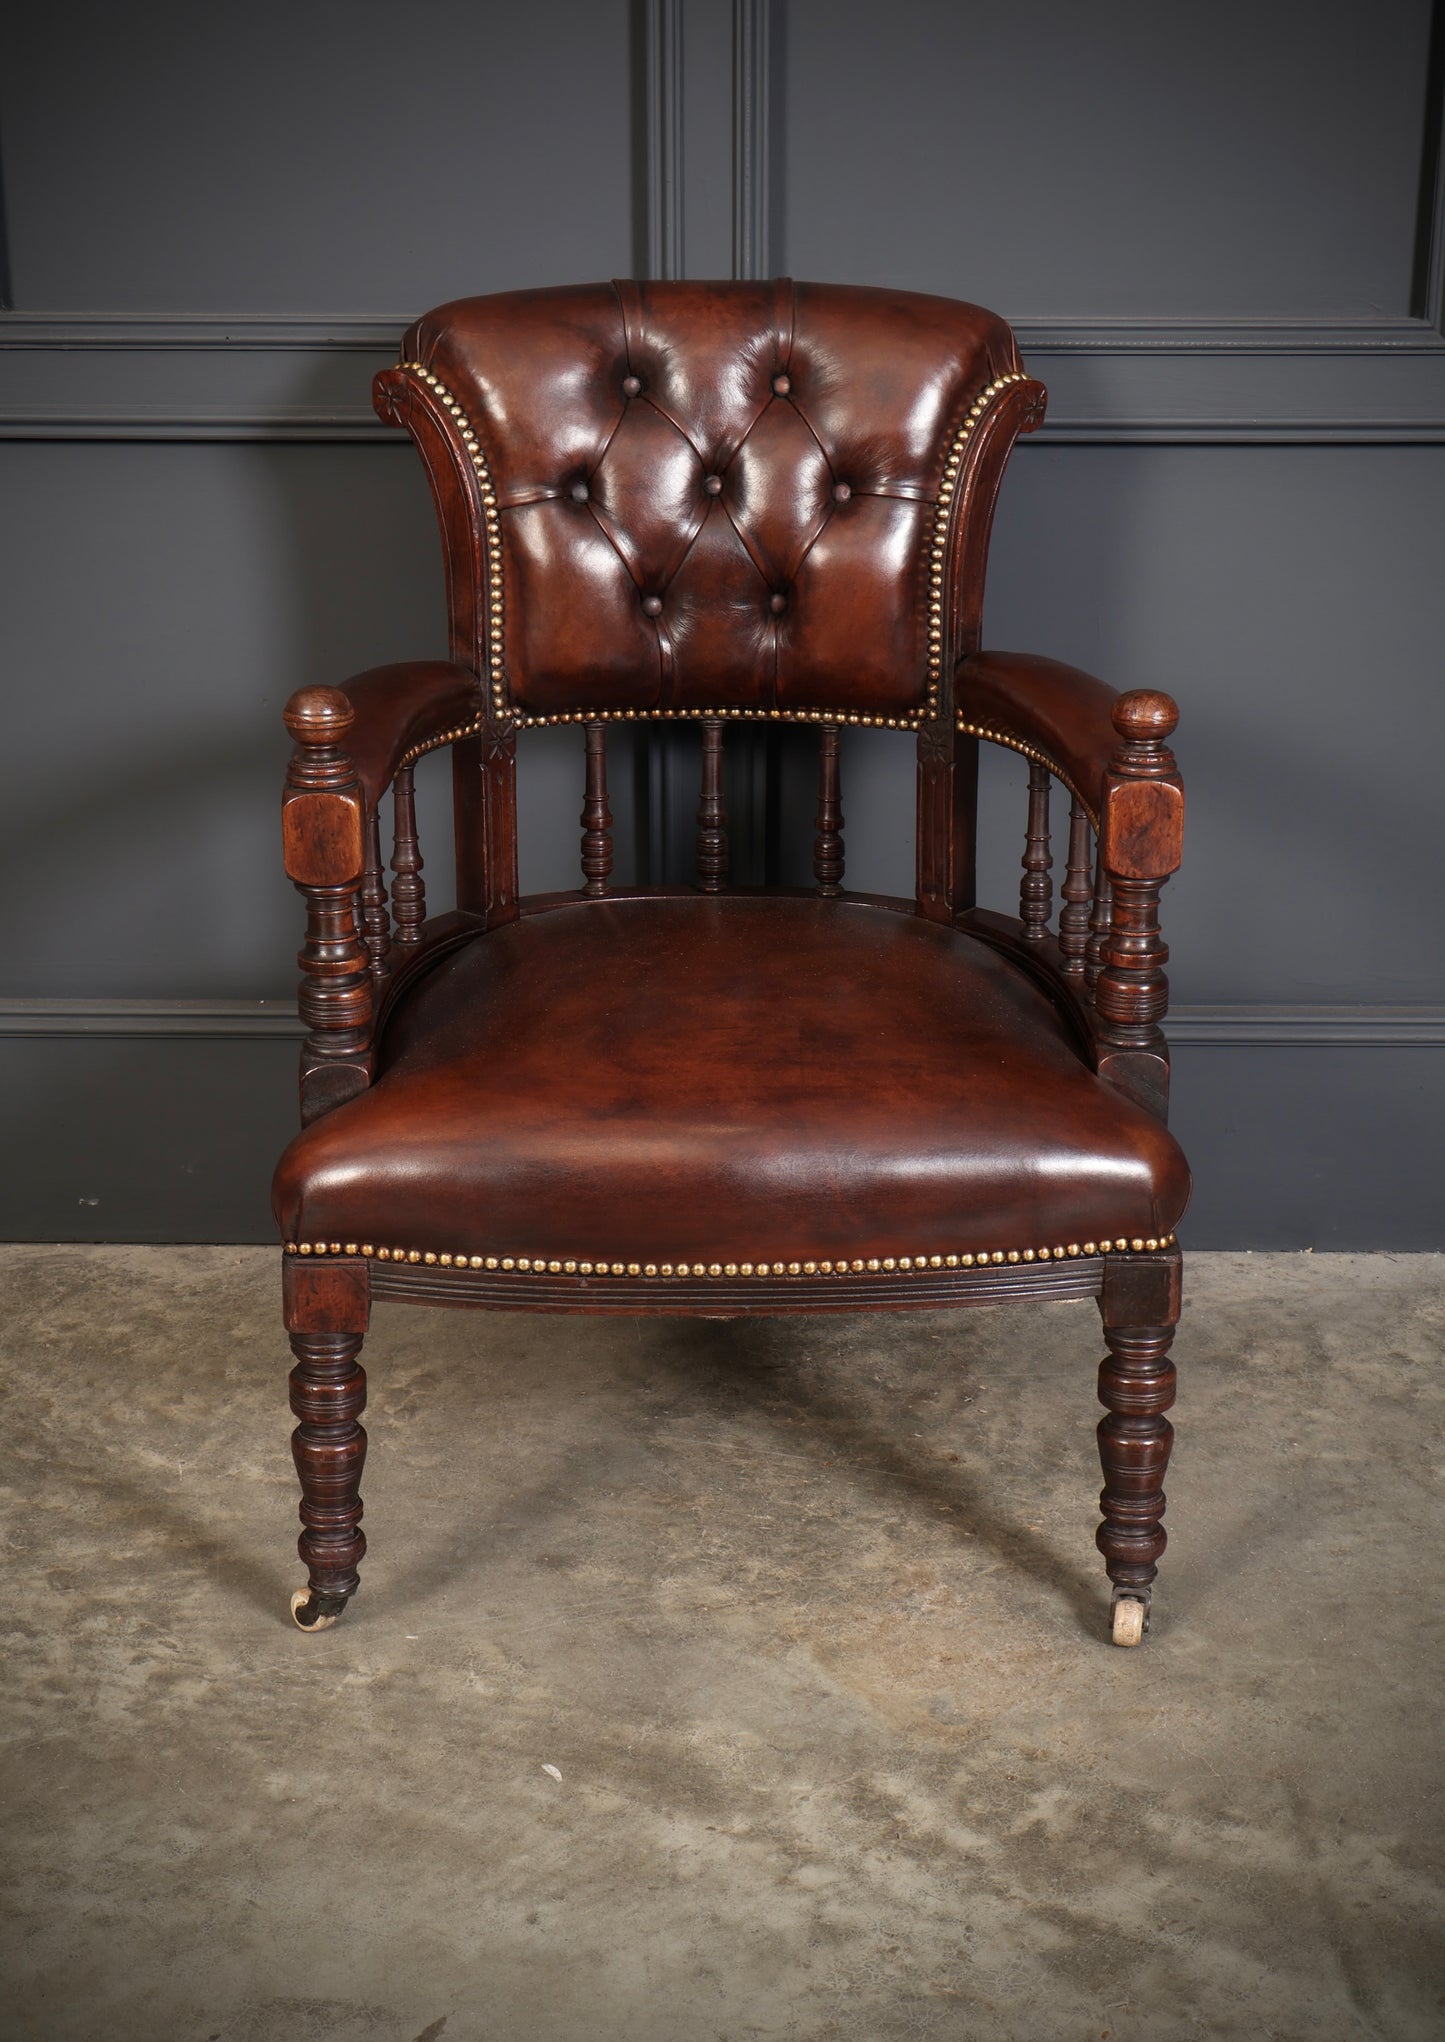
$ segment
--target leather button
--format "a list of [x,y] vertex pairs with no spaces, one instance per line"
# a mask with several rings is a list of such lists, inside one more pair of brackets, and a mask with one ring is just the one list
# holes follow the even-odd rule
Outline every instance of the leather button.
[[850,500],[852,495],[851,486],[844,482],[839,482],[834,485],[832,492],[833,500],[838,503],[844,503]]
[[791,378],[786,374],[778,374],[772,378],[771,388],[774,394],[781,397],[789,396],[792,387]]
[[774,592],[769,598],[769,607],[773,615],[780,615],[787,609],[787,596],[782,592]]
[[651,594],[643,598],[641,607],[646,615],[650,617],[656,617],[661,614],[663,606],[662,600],[659,596]]
[[635,375],[630,374],[623,379],[621,387],[625,396],[632,398],[640,395],[642,388],[641,380]]
[[570,485],[569,494],[572,501],[579,504],[589,501],[590,492],[588,484],[580,480]]
[[721,495],[724,486],[722,477],[714,474],[709,476],[705,479],[703,487],[706,494],[712,498]]

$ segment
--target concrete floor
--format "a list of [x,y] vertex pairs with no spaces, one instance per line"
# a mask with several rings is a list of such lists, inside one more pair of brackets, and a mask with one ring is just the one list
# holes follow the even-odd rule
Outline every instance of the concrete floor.
[[3,1818],[5,1940],[0,2035],[43,2042],[744,2042],[752,2038],[1060,2042],[1445,2036],[1445,1819],[1441,1788],[1440,1437],[1445,1257],[1202,1256],[1189,1265],[1168,1557],[1152,1637],[1139,1653],[1108,1647],[1094,1529],[1093,1365],[1102,1350],[1092,1305],[734,1325],[378,1311],[366,1352],[372,1387],[365,1590],[337,1629],[305,1638],[285,1613],[298,1570],[274,1254],[248,1248],[0,1250],[8,1463]]

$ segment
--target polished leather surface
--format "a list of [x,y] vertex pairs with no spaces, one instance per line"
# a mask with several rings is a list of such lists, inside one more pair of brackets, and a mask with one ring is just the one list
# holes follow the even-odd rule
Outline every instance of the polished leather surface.
[[477,432],[498,493],[505,569],[505,652],[511,702],[536,715],[589,707],[838,709],[885,715],[914,709],[926,695],[926,563],[947,442],[973,400],[992,379],[1020,368],[1005,322],[977,307],[925,295],[781,281],[758,283],[622,283],[511,293],[456,302],[427,315],[405,338],[404,353],[442,378]]
[[962,660],[956,670],[955,695],[959,715],[968,721],[1042,750],[1093,807],[1098,805],[1108,764],[1121,743],[1110,713],[1119,693],[1106,683],[1063,662],[1035,655],[988,651]]
[[1188,1169],[1166,1128],[1086,1069],[1054,1008],[1009,962],[965,934],[878,907],[797,897],[730,896],[576,903],[492,931],[440,966],[405,1003],[386,1041],[379,1082],[298,1135],[277,1168],[275,1208],[285,1239],[347,1239],[429,1250],[631,1260],[804,1258],[992,1251],[1172,1231],[1188,1198]]
[[411,748],[471,722],[477,714],[480,696],[477,677],[464,667],[441,661],[414,661],[370,669],[346,682],[343,689],[356,718],[343,739],[369,807],[374,807],[389,784],[399,761]]

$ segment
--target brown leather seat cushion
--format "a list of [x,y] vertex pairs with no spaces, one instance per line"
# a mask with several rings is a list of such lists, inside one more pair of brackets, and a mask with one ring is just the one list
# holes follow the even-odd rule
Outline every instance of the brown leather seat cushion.
[[374,1087],[301,1132],[278,1165],[274,1204],[286,1240],[358,1242],[435,1252],[626,1261],[809,1259],[1018,1251],[1172,1232],[1188,1200],[1188,1169],[1169,1131],[1088,1070],[1052,1005],[1012,964],[975,939],[909,915],[849,901],[733,896],[580,903],[533,914],[482,937],[438,967],[401,1007]]

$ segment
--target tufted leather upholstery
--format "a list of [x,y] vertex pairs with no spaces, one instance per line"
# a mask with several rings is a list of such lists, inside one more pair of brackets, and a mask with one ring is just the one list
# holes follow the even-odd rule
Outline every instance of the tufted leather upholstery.
[[448,429],[476,436],[496,491],[504,568],[501,606],[508,699],[524,713],[705,707],[915,714],[927,699],[929,559],[947,450],[970,405],[991,382],[1021,369],[1009,328],[975,306],[922,295],[781,281],[764,283],[616,283],[465,299],[431,312],[406,335],[405,356],[440,378],[460,409]]

